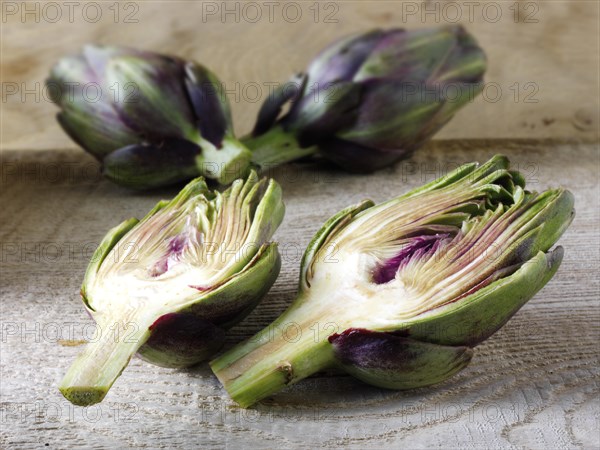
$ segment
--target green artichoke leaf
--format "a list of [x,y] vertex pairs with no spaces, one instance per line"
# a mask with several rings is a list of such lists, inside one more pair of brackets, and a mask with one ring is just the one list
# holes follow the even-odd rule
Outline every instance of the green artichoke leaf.
[[81,289],[81,295],[84,303],[87,308],[94,311],[90,297],[86,292],[86,286],[93,283],[99,268],[108,254],[121,239],[125,235],[140,222],[137,218],[130,218],[110,230],[105,236],[94,252],[86,270]]
[[498,330],[529,300],[548,283],[560,266],[564,252],[560,246],[550,252],[546,253],[540,251],[536,256],[522,265],[516,272],[464,297],[423,314],[398,329],[407,333],[411,338],[442,345],[457,346],[463,345],[474,346],[484,341]]
[[463,369],[469,364],[473,355],[473,350],[465,346],[454,347],[423,342],[389,333],[384,333],[361,329],[349,329],[343,333],[330,336],[329,340],[334,349],[338,365],[349,374],[366,383],[379,387],[402,390],[427,386],[441,382]]
[[181,308],[178,312],[189,312],[218,324],[227,329],[236,324],[249,314],[268,291],[270,286],[274,283],[279,273],[281,262],[277,243],[264,244],[254,258],[240,271],[207,293],[199,297],[197,301],[193,300]]

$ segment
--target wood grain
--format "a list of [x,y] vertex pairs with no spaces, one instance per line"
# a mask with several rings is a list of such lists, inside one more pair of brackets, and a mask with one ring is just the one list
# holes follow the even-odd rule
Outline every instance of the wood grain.
[[[61,56],[75,52],[88,42],[133,46],[175,54],[203,62],[220,76],[232,104],[236,129],[240,135],[250,130],[260,103],[268,93],[268,83],[281,83],[294,73],[302,70],[319,50],[337,37],[377,27],[423,27],[460,22],[475,35],[489,56],[486,92],[461,111],[437,137],[441,139],[598,137],[600,87],[598,83],[600,5],[595,1],[522,1],[491,2],[407,2],[397,1],[275,2],[272,17],[265,2],[249,2],[259,6],[260,14],[242,2],[145,1],[119,3],[116,20],[114,1],[96,2],[100,9],[83,1],[73,11],[71,20],[68,7],[61,1],[60,18],[52,7],[46,9],[32,2],[4,2],[1,36],[1,76],[3,83],[1,142],[4,149],[49,149],[75,147],[54,121],[55,110],[42,87],[50,68]],[[18,6],[16,12],[7,9],[9,4]]]
[[484,161],[497,152],[505,153],[527,177],[533,190],[562,185],[574,191],[578,216],[559,243],[566,248],[565,259],[555,278],[499,332],[476,349],[474,360],[466,370],[439,386],[399,393],[370,387],[341,374],[324,374],[305,380],[249,410],[241,410],[229,399],[206,365],[181,371],[158,368],[135,358],[101,404],[85,409],[72,406],[57,392],[57,383],[80,349],[76,344],[85,337],[85,327],[91,324],[79,300],[79,286],[91,252],[108,228],[129,217],[143,215],[158,199],[174,195],[176,188],[146,194],[132,193],[97,177],[97,164],[81,151],[7,152],[3,155],[0,240],[2,244],[0,395],[1,448],[224,448],[428,448],[598,448],[600,431],[599,375],[600,301],[598,276],[599,262],[598,146],[570,141],[481,141],[439,141],[430,144],[411,159],[371,176],[350,175],[317,165],[298,164],[282,167],[271,173],[283,186],[288,214],[276,235],[282,249],[283,267],[278,281],[259,307],[229,334],[228,346],[256,332],[276,317],[295,296],[301,251],[324,220],[343,207],[366,197],[380,202],[443,174],[448,167],[474,160]]

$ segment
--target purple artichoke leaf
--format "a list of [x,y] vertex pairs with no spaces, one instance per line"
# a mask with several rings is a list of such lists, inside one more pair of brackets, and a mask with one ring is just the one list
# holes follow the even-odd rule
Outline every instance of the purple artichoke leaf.
[[287,115],[281,119],[284,128],[298,132],[300,141],[312,145],[321,139],[330,137],[340,130],[351,126],[360,114],[359,109],[363,100],[363,87],[357,84],[342,82],[326,86],[315,92],[305,95],[294,104]]
[[[398,79],[407,82],[425,82],[429,80],[433,80],[440,69],[451,57],[456,46],[459,45],[458,38],[463,32],[462,26],[451,26],[417,30],[407,32],[403,30],[390,30],[364,62],[360,70],[355,76],[354,81],[360,81],[374,79]],[[473,47],[469,45],[469,49]]]
[[82,54],[91,70],[94,73],[96,80],[102,83],[106,83],[105,75],[109,62],[114,58],[132,56],[138,57],[143,56],[143,52],[137,50],[132,48],[126,47],[105,46],[101,45],[88,44],[88,45],[83,46]]
[[121,147],[139,142],[139,138],[135,131],[126,125],[111,103],[111,91],[95,73],[83,55],[76,55],[61,59],[51,70],[50,76],[46,82],[52,101],[61,107],[62,111],[57,115],[57,120],[65,132],[77,143],[90,153],[100,160],[107,154]]
[[333,83],[352,81],[356,73],[372,51],[381,41],[389,33],[381,30],[373,30],[363,34],[349,36],[341,39],[325,48],[321,53],[316,56],[309,66],[307,71],[308,75],[307,86],[309,92],[321,89]]
[[[433,135],[447,123],[459,109],[468,104],[474,102],[477,97],[483,90],[483,82],[479,81],[473,83],[457,81],[451,81],[449,82],[440,82],[430,85],[429,92],[436,92],[443,104],[443,106],[435,119],[431,121],[430,125],[437,128],[428,129],[420,134],[424,135]],[[428,128],[426,123],[424,128]]]
[[448,56],[438,68],[433,78],[439,82],[448,82],[479,83],[483,82],[483,75],[486,69],[487,58],[483,49],[479,47],[473,36],[466,32],[465,28],[459,27],[455,31],[456,42]]
[[268,131],[275,123],[281,114],[283,109],[284,105],[290,101],[295,102],[298,98],[303,90],[306,83],[307,78],[305,74],[297,74],[271,92],[265,102],[261,105],[254,128],[251,135],[256,136],[261,135]]
[[82,109],[66,106],[63,111],[59,112],[56,117],[60,125],[70,138],[95,157],[100,160],[116,149],[138,142],[138,137],[132,130],[125,126],[111,108],[104,105],[98,104],[95,110]]
[[64,106],[65,103],[71,102],[82,95],[83,90],[88,84],[95,83],[100,86],[98,78],[95,73],[82,55],[72,55],[64,58],[57,62],[51,70],[50,75],[46,82],[51,100],[59,106]]
[[357,117],[352,125],[337,132],[339,138],[370,147],[375,147],[388,150],[400,149],[408,153],[416,149],[417,144],[430,136],[425,130],[432,129],[437,130],[437,123],[441,121],[445,122],[449,119],[438,114],[443,108],[445,101],[436,91],[429,91],[424,85],[401,82],[383,82],[373,81],[365,84],[360,107],[357,111]]
[[472,349],[464,346],[446,346],[422,342],[390,333],[376,332],[364,329],[350,328],[339,334],[335,334],[329,337],[338,364],[349,374],[369,384],[390,389],[409,389],[427,386],[441,382],[463,369],[469,364],[473,355]]
[[110,85],[115,85],[124,94],[112,103],[123,121],[149,141],[163,139],[169,137],[186,139],[197,142],[199,133],[196,127],[196,120],[185,92],[183,65],[173,60],[159,57],[147,58],[132,56],[120,56],[108,61],[106,69],[106,78]]
[[427,258],[432,256],[437,251],[444,241],[448,241],[449,234],[435,234],[433,235],[425,235],[414,238],[405,244],[397,255],[386,261],[381,265],[375,268],[372,275],[373,281],[377,284],[384,284],[394,279],[397,272],[409,263],[413,258]]
[[158,318],[150,327],[151,334],[145,344],[138,350],[138,354],[144,359],[157,365],[165,367],[187,367],[205,359],[219,350],[223,345],[225,338],[225,331],[221,328],[206,320],[191,313],[168,313]]
[[183,139],[171,138],[156,144],[134,144],[118,149],[105,157],[103,163],[103,174],[117,184],[136,189],[147,189],[177,183],[198,175],[198,170],[196,164],[196,158],[201,152],[201,148],[192,142]]
[[213,144],[215,147],[220,148],[224,137],[226,133],[232,133],[231,128],[231,115],[228,100],[220,82],[207,68],[195,63],[187,63],[185,66],[185,85],[189,98],[194,110],[200,132],[203,138]]
[[405,159],[412,153],[411,149],[406,148],[392,149],[380,149],[359,144],[348,140],[335,138],[325,139],[319,142],[319,150],[322,155],[337,165],[350,172],[359,173],[369,173],[389,166],[401,159]]

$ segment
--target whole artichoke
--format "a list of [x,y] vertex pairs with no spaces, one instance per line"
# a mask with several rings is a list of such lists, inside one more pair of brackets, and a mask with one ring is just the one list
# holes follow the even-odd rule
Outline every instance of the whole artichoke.
[[248,174],[251,155],[250,151],[236,139],[233,133],[229,105],[220,83],[216,76],[202,65],[174,57],[122,47],[109,47],[86,45],[80,54],[63,58],[53,68],[47,83],[52,99],[61,109],[57,116],[60,125],[71,138],[103,163],[104,174],[116,183],[139,189],[157,187],[189,179],[200,175],[228,184],[235,179]]
[[[318,153],[349,171],[367,172],[382,168],[410,155],[452,118],[456,111],[469,102],[481,91],[486,64],[485,54],[473,37],[460,26],[447,26],[438,28],[407,31],[402,29],[376,30],[364,34],[347,37],[327,47],[311,62],[306,73],[293,78],[274,92],[262,106],[252,136],[242,140],[254,153],[257,164],[265,163],[278,164],[302,156]],[[282,108],[288,102],[292,102],[289,111],[281,116]]]
[[237,180],[223,193],[210,191],[202,178],[191,181],[172,201],[160,201],[142,220],[130,219],[109,231],[93,256],[87,269],[80,293],[86,308],[97,324],[97,334],[69,369],[59,387],[64,396],[76,405],[87,405],[100,402],[136,352],[152,363],[168,367],[185,367],[206,359],[219,349],[224,340],[225,331],[248,314],[275,282],[281,267],[277,244],[268,242],[282,220],[284,212],[280,187],[272,180],[260,179],[252,172],[247,180]]
[[213,370],[233,399],[245,407],[324,368],[335,366],[368,383],[386,388],[403,389],[430,385],[446,379],[469,364],[475,346],[492,335],[553,277],[562,260],[563,248],[550,249],[568,227],[573,217],[574,200],[570,192],[559,188],[540,193],[525,191],[522,175],[510,169],[507,158],[496,156],[484,165],[468,164],[440,179],[379,205],[367,201],[341,211],[329,220],[314,237],[304,255],[300,272],[299,294],[289,309],[262,332],[211,362]]

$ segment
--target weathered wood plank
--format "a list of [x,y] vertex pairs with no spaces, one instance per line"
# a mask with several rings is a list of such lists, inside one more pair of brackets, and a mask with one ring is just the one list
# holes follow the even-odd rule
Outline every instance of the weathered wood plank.
[[56,110],[41,88],[50,68],[61,56],[74,52],[88,42],[137,46],[151,50],[174,53],[203,62],[220,76],[232,104],[236,128],[240,134],[250,130],[260,103],[274,83],[280,83],[305,67],[312,56],[332,40],[344,35],[377,27],[403,26],[412,28],[459,22],[473,32],[489,55],[486,93],[463,110],[437,137],[443,139],[504,138],[595,137],[598,132],[598,120],[599,7],[595,1],[523,1],[491,2],[405,2],[399,1],[271,2],[273,10],[270,16],[268,2],[252,2],[250,8],[243,2],[177,1],[120,2],[118,8],[111,2],[78,2],[70,16],[68,2],[52,2],[55,6],[45,7],[43,2],[3,2],[1,75],[3,84],[2,146],[8,149],[47,149],[75,147],[54,121]]
[[568,186],[576,196],[577,218],[560,242],[567,251],[557,276],[496,335],[478,347],[470,367],[437,387],[398,393],[366,386],[346,376],[332,373],[309,378],[250,410],[241,410],[229,399],[206,365],[180,372],[161,368],[134,359],[102,403],[87,409],[72,407],[58,392],[56,385],[81,347],[67,345],[82,338],[91,322],[79,301],[79,286],[90,254],[108,228],[128,217],[143,215],[159,198],[173,196],[175,189],[143,194],[129,192],[96,177],[97,163],[80,151],[8,152],[3,155],[0,239],[2,245],[0,371],[0,444],[3,448],[74,447],[111,448],[191,448],[338,447],[361,448],[403,447],[484,448],[598,448],[600,431],[599,376],[600,357],[599,246],[598,147],[574,142],[449,141],[432,143],[411,159],[371,176],[350,175],[315,165],[289,165],[272,172],[284,189],[287,215],[277,235],[283,254],[283,270],[274,288],[254,312],[230,333],[228,346],[256,332],[277,316],[294,297],[301,251],[326,217],[363,197],[381,201],[443,174],[446,167],[474,160],[485,160],[495,153],[504,152],[527,175],[534,190],[557,185]]

